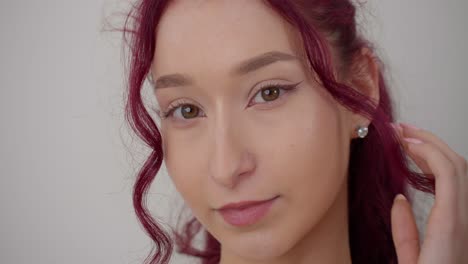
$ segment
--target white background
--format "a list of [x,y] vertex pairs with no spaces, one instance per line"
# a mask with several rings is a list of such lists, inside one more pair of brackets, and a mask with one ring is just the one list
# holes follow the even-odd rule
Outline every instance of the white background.
[[[150,241],[140,227],[133,212],[131,200],[131,191],[135,172],[145,154],[145,150],[128,136],[128,129],[123,123],[123,99],[124,79],[120,48],[120,33],[101,33],[103,18],[114,12],[125,11],[125,1],[83,0],[1,1],[0,2],[0,121],[0,263],[140,263],[150,250]],[[367,5],[365,15],[368,34],[376,43],[391,75],[391,88],[397,102],[398,119],[433,131],[461,154],[468,158],[468,110],[466,105],[468,86],[465,81],[468,74],[468,22],[466,16],[468,2],[464,0],[373,0]],[[177,196],[166,174],[162,173],[153,184],[149,198],[153,214],[165,218]],[[185,263],[180,259],[174,259],[172,263]]]

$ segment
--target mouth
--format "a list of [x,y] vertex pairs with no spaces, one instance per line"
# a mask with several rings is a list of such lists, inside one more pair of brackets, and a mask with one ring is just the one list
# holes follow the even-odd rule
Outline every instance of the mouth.
[[270,209],[273,204],[280,196],[275,196],[274,198],[266,200],[258,201],[244,201],[236,203],[231,203],[224,206],[217,210],[228,224],[235,226],[244,226],[251,225],[259,221],[268,213]]

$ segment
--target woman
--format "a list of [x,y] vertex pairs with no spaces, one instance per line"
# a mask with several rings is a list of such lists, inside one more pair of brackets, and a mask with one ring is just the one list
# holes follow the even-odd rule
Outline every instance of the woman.
[[[127,118],[133,129],[154,150],[138,174],[134,191],[134,206],[140,221],[156,244],[156,250],[148,257],[149,263],[168,263],[175,241],[183,253],[200,257],[203,263],[425,263],[467,263],[468,255],[462,248],[467,245],[468,183],[466,160],[452,150],[440,139],[428,131],[405,124],[394,123],[392,102],[381,71],[382,66],[369,43],[356,32],[355,8],[349,0],[272,1],[169,1],[143,0],[134,6],[123,33],[131,48],[128,95],[126,108]],[[172,181],[195,216],[174,239],[163,231],[150,215],[144,203],[144,196],[161,165],[163,158]],[[426,192],[437,193],[427,226],[425,240],[420,249],[416,227],[409,202],[400,194],[406,194],[406,183]],[[143,104],[141,89],[146,76],[153,86],[161,124],[158,128]],[[190,242],[201,228],[207,237],[204,249],[196,249]],[[406,154],[421,168],[422,173],[410,171]]]

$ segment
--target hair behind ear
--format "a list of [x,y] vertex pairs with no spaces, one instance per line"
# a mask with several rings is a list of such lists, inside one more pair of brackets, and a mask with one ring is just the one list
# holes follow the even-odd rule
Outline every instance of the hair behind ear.
[[368,47],[364,47],[358,52],[357,52],[350,62],[349,69],[346,74],[345,78],[346,78],[345,82],[349,84],[354,89],[370,98],[375,105],[376,108],[379,103],[380,98],[379,87],[379,63],[378,59]]

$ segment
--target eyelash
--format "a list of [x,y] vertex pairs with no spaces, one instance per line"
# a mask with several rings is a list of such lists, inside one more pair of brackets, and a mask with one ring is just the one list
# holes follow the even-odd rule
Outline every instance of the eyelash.
[[[258,89],[258,90],[254,95],[251,100],[255,98],[257,94],[265,90],[273,88],[279,88],[279,90],[283,90],[284,91],[281,95],[281,92],[279,96],[277,99],[263,103],[261,104],[266,104],[279,100],[278,98],[291,91],[295,89],[302,81],[297,83],[288,85],[276,83],[270,84],[265,85]],[[181,106],[186,105],[193,105],[183,99],[180,100],[175,102],[168,106],[168,108],[166,111],[162,111],[158,112],[161,118],[165,119],[171,116],[175,110]]]

